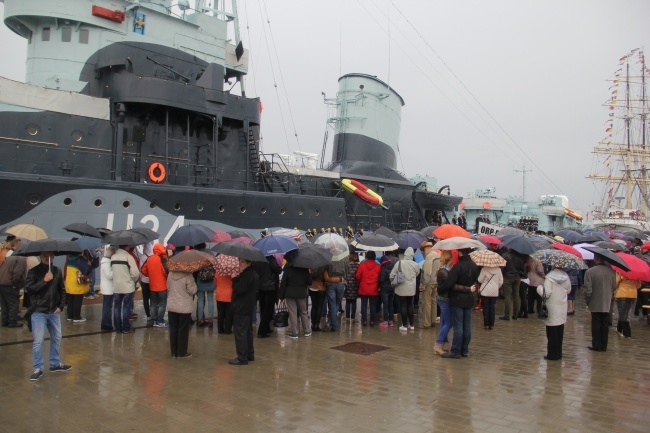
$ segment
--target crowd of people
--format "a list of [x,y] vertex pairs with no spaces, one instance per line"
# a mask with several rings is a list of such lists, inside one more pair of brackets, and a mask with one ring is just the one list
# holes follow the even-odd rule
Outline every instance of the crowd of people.
[[[359,304],[361,326],[393,328],[405,333],[418,326],[424,329],[438,327],[433,353],[453,360],[469,356],[474,310],[482,310],[484,330],[495,329],[497,299],[502,298],[504,315],[497,318],[505,322],[526,318],[532,313],[544,314],[548,344],[545,360],[562,360],[563,334],[567,316],[574,314],[574,300],[577,287],[581,282],[591,316],[592,342],[588,349],[598,352],[607,351],[614,298],[618,313],[617,332],[624,337],[631,338],[630,317],[641,312],[637,298],[643,283],[618,274],[598,254],[583,272],[545,266],[541,262],[514,250],[490,244],[489,249],[503,258],[505,266],[478,266],[471,257],[472,248],[433,250],[436,239],[426,240],[419,247],[422,259],[419,263],[414,260],[416,250],[410,247],[396,252],[359,251],[351,246],[348,256],[313,270],[294,265],[299,250],[289,250],[282,258],[270,255],[262,263],[220,255],[211,263],[192,272],[170,271],[169,257],[186,249],[174,251],[159,243],[151,242],[143,245],[140,253],[132,246],[106,246],[101,257],[91,251],[68,255],[63,270],[53,265],[53,253],[43,251],[39,261],[10,254],[18,241],[11,239],[0,250],[0,298],[2,302],[2,327],[21,327],[18,302],[20,288],[24,288],[27,313],[24,318],[33,332],[34,381],[40,379],[44,371],[43,346],[46,327],[51,335],[50,372],[68,371],[72,367],[62,363],[58,355],[61,333],[60,313],[65,309],[67,322],[78,323],[85,321],[81,314],[84,296],[91,291],[91,273],[99,266],[102,305],[101,330],[133,334],[134,294],[140,286],[148,326],[169,329],[170,356],[189,359],[189,331],[191,326],[212,328],[216,318],[218,334],[234,334],[237,356],[228,362],[233,365],[245,365],[254,360],[253,325],[258,319],[257,338],[272,336],[274,315],[279,306],[285,305],[288,312],[288,338],[310,337],[313,332],[338,332],[342,321],[356,323]],[[204,243],[187,249],[208,252]],[[637,249],[637,255],[647,262],[646,251]],[[416,304],[421,315],[416,325]]]

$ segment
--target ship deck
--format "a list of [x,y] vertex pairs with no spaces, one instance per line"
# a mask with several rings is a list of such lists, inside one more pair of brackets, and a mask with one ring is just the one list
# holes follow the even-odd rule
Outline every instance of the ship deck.
[[[32,371],[31,336],[27,329],[0,328],[0,432],[179,432],[354,432],[358,433],[481,432],[647,432],[650,418],[647,399],[650,394],[650,327],[642,320],[632,321],[632,339],[620,338],[611,327],[609,351],[595,354],[586,349],[590,342],[589,315],[582,301],[578,301],[575,315],[568,318],[564,340],[564,360],[557,362],[543,361],[546,342],[544,325],[538,318],[496,323],[494,331],[484,331],[477,312],[474,317],[469,359],[447,360],[431,354],[437,329],[418,329],[403,334],[395,328],[384,329],[344,323],[340,333],[321,332],[293,341],[280,329],[269,339],[255,339],[255,362],[237,368],[226,363],[235,354],[233,335],[218,335],[215,329],[192,327],[190,337],[191,359],[170,359],[167,329],[144,328],[141,300],[136,302],[136,333],[128,335],[98,332],[101,312],[100,304],[83,306],[83,315],[89,320],[81,324],[63,323],[62,361],[74,365],[69,373],[49,374],[48,367],[39,382],[31,383],[28,378]],[[383,346],[387,349],[366,355],[332,349],[348,343],[364,343]]]

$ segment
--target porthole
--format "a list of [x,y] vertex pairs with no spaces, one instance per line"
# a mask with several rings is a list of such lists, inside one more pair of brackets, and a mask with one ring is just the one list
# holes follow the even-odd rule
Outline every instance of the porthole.
[[151,201],[149,205],[151,209],[153,209],[157,208],[158,205],[157,204],[155,201]]
[[178,202],[174,204],[174,210],[179,211],[181,208],[181,204]]
[[39,200],[38,196],[34,195],[31,195],[29,199],[29,203],[34,206],[38,204],[40,200]]
[[225,211],[225,207],[222,205],[220,205],[218,209],[220,211],[218,212],[223,212]]
[[337,214],[339,218],[343,216],[343,213],[340,209],[337,213]]
[[72,139],[77,142],[83,141],[84,135],[81,131],[77,130],[76,130],[71,133],[71,135]]
[[283,215],[285,215],[286,211],[286,210],[285,208],[281,208],[280,210],[280,214]]
[[101,199],[96,199],[94,202],[94,206],[98,208],[102,206],[103,203]]
[[34,124],[30,124],[26,126],[26,129],[29,135],[34,136],[35,136],[40,132],[40,128],[38,125]]
[[301,216],[305,213],[304,212],[303,209],[299,209],[298,211],[298,215]]
[[204,206],[203,203],[198,203],[197,206],[197,211],[202,212],[204,210]]
[[261,214],[265,214],[267,213],[267,209],[266,207],[262,207],[260,210]]
[[65,198],[63,202],[65,206],[68,206],[72,204],[72,199],[68,197],[66,198]]
[[125,209],[130,207],[131,204],[130,201],[126,200],[122,203],[122,205]]
[[314,214],[315,216],[319,216],[320,215],[320,211],[321,210],[318,209],[314,210]]
[[246,208],[245,206],[241,206],[240,209],[240,211],[242,214],[246,212]]

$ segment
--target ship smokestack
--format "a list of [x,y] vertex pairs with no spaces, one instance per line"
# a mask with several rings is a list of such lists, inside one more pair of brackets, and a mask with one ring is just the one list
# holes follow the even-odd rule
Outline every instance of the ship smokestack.
[[334,140],[332,160],[335,166],[340,166],[341,174],[376,176],[384,177],[385,168],[396,170],[402,107],[405,103],[402,97],[382,81],[371,75],[353,73],[342,76],[339,80],[339,90],[336,97],[337,105],[336,131]]

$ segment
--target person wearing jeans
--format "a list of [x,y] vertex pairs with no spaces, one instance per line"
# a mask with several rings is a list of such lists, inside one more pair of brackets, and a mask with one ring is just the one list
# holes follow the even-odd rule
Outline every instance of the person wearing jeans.
[[[345,284],[342,277],[330,277],[326,271],[324,275],[326,282],[326,293],[329,311],[329,319],[330,329],[333,333],[339,330],[338,315],[338,306],[341,304],[345,290]],[[328,282],[331,281],[335,281],[337,280],[340,282]]]
[[113,331],[113,307],[114,299],[113,284],[112,280],[113,276],[111,264],[111,258],[116,250],[114,246],[109,246],[105,249],[104,256],[100,263],[100,271],[101,275],[100,282],[100,291],[102,295],[102,309],[101,330],[106,331]]
[[167,302],[167,281],[169,270],[167,264],[167,250],[163,245],[158,243],[153,246],[152,254],[147,259],[141,269],[142,274],[147,277],[147,286],[149,294],[147,302],[151,303],[147,313],[149,318],[150,316],[154,327],[167,327],[164,318]]
[[124,247],[120,247],[111,257],[111,266],[113,274],[114,308],[114,326],[117,333],[132,333],[133,331],[129,321],[131,317],[133,301],[135,289],[135,283],[139,280],[140,272],[137,264],[133,256]]
[[116,333],[130,333],[131,329],[130,320],[132,312],[132,307],[134,292],[129,293],[114,293],[114,300],[113,319]]
[[51,372],[60,372],[69,371],[72,367],[61,363],[59,352],[61,337],[61,321],[60,314],[65,304],[66,294],[61,270],[51,264],[55,254],[50,252],[40,253],[41,263],[30,270],[27,275],[25,286],[25,290],[30,296],[32,313],[31,318],[33,341],[32,351],[34,371],[30,377],[31,382],[39,380],[43,373],[44,367],[44,360],[43,349],[46,327],[50,334],[50,341],[49,364]]
[[437,302],[440,309],[440,330],[434,348],[434,353],[441,356],[449,350],[449,344],[448,335],[452,325],[451,308],[449,304],[448,292],[444,290],[443,285],[447,278],[449,272],[457,261],[457,251],[442,251],[439,269],[436,275],[436,279],[438,287],[438,295]]

